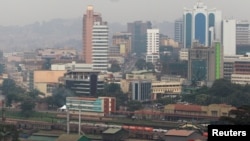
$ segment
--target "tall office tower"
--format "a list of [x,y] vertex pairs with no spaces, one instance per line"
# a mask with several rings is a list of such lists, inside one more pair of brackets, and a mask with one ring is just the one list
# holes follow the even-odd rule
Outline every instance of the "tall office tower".
[[87,9],[86,13],[83,18],[83,60],[88,64],[92,64],[93,66],[93,70],[106,71],[108,67],[108,48],[109,44],[108,35],[108,29],[107,22],[102,21],[102,19],[101,14],[97,13],[94,13],[93,6],[88,6]]
[[82,58],[85,62],[86,63],[91,64],[92,62],[92,33],[94,22],[102,22],[102,19],[101,14],[97,13],[94,13],[94,11],[93,6],[88,6],[87,9],[86,14],[84,14],[83,19],[83,51],[83,58]]
[[92,58],[93,70],[103,71],[107,71],[108,67],[108,57],[109,39],[109,32],[107,23],[103,22],[94,22],[94,24],[92,30]]
[[249,36],[250,38],[249,33],[250,33],[249,30],[249,22],[245,20],[240,20],[236,22],[236,45],[246,45],[250,43],[249,40]]
[[147,29],[147,47],[146,62],[152,62],[153,64],[156,63],[159,58],[159,29]]
[[225,19],[224,21],[223,19],[222,26],[222,40],[224,55],[236,55],[236,20],[234,19]]
[[221,47],[221,43],[217,41],[215,41],[211,47],[205,47],[201,45],[197,45],[193,43],[193,47],[189,49],[188,64],[188,80],[193,83],[202,82],[204,82],[206,85],[211,86],[213,82],[217,79],[223,78],[223,48]]
[[118,46],[120,50],[120,55],[125,56],[123,57],[127,57],[131,52],[132,38],[132,37],[131,33],[123,32],[118,32],[114,34],[112,38],[113,42],[113,46]]
[[196,40],[198,41],[205,46],[211,46],[211,43],[215,40],[221,41],[221,28],[222,16],[221,11],[219,11],[215,9],[208,9],[202,2],[198,1],[194,6],[192,9],[184,9],[184,14],[183,18],[184,24],[184,48],[191,48],[192,46],[193,41]]
[[184,43],[183,42],[183,19],[177,19],[176,21],[175,19],[174,28],[175,28],[174,32],[175,36],[174,34],[174,40],[180,44]]
[[144,53],[146,53],[146,35],[147,29],[151,29],[152,27],[151,21],[150,23],[149,21],[144,23],[141,21],[136,21],[132,23],[127,23],[127,32],[131,33],[132,35],[132,52],[139,54]]

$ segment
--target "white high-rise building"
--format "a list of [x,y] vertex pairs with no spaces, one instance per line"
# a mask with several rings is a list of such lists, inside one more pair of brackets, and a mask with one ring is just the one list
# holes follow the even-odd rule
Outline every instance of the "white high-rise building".
[[194,41],[197,41],[204,46],[211,46],[214,40],[222,42],[221,41],[221,28],[222,16],[221,11],[219,11],[215,9],[208,9],[202,2],[198,1],[194,6],[193,8],[189,9],[184,9],[184,20],[183,18],[184,24],[184,36],[183,43],[184,41],[184,48],[191,48]]
[[158,58],[159,60],[159,29],[147,29],[147,47],[146,62],[151,62],[153,63],[157,62]]
[[92,37],[92,56],[93,70],[106,71],[107,71],[108,65],[108,56],[109,38],[109,30],[107,24],[108,23],[105,23],[95,22],[93,26]]
[[245,45],[250,43],[249,40],[249,36],[250,38],[249,33],[250,33],[249,30],[249,22],[245,20],[240,20],[236,22],[236,44],[239,45],[243,45],[241,44]]
[[223,49],[224,55],[236,55],[236,20],[234,19],[226,19],[224,20],[223,21],[223,31],[222,29],[223,39],[222,38]]

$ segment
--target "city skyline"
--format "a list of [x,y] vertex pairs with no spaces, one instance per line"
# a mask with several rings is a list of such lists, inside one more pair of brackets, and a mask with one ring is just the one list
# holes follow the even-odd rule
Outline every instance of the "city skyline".
[[[182,17],[182,14],[185,8],[189,9],[193,7],[198,0],[181,1],[171,0],[146,0],[100,0],[76,0],[72,1],[66,0],[56,0],[52,1],[46,0],[23,0],[21,1],[17,0],[13,0],[9,1],[1,0],[0,11],[0,26],[20,25],[24,25],[29,24],[36,22],[44,22],[54,19],[60,18],[64,19],[77,18],[82,17],[83,14],[88,5],[92,5],[95,11],[101,12],[103,18],[110,22],[117,22],[122,24],[126,24],[128,22],[132,22],[137,20],[157,22],[161,22],[168,21],[173,22],[177,19]],[[209,9],[214,8],[222,11],[222,18],[233,18],[241,20],[250,20],[250,15],[249,17],[244,13],[248,13],[248,6],[250,2],[249,0],[232,1],[228,2],[228,0],[201,0]]]

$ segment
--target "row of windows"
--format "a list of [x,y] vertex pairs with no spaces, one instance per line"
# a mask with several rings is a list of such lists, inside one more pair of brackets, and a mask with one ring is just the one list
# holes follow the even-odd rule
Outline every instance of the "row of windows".
[[156,85],[152,86],[153,88],[156,87],[180,87],[182,85]]

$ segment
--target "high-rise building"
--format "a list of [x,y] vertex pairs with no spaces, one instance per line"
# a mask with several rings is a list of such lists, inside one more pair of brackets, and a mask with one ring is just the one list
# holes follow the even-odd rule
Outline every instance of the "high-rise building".
[[184,43],[183,42],[183,19],[177,19],[176,21],[175,19],[174,28],[174,40],[180,44]]
[[147,29],[147,47],[146,62],[156,63],[158,61],[159,57],[159,29]]
[[83,60],[88,64],[93,64],[93,68],[94,70],[105,71],[107,70],[108,44],[108,29],[107,22],[102,22],[102,18],[100,13],[95,13],[94,10],[93,6],[88,6],[87,9],[86,14],[84,14],[83,21]]
[[119,50],[120,55],[125,56],[123,57],[127,57],[131,52],[132,41],[132,37],[131,33],[123,32],[118,32],[114,34],[112,38],[113,44],[113,46],[118,46],[120,51]]
[[152,27],[152,26],[151,22],[148,21],[144,23],[141,21],[136,21],[132,23],[127,23],[127,32],[131,33],[132,35],[132,52],[139,54],[144,53],[146,53],[146,37],[147,29],[151,29]]
[[236,53],[236,20],[234,19],[225,19],[224,21],[223,19],[222,26],[223,24],[222,31],[222,42],[223,46],[224,50],[223,48],[224,55],[235,55]]
[[250,36],[249,35],[250,31],[249,33],[249,22],[245,20],[238,20],[236,23],[236,45],[246,45],[250,43],[249,40]]
[[223,78],[223,49],[220,42],[214,42],[212,46],[210,47],[205,47],[201,45],[196,45],[195,43],[193,47],[189,49],[188,64],[188,80],[193,83],[202,82],[203,82],[207,85],[211,86],[212,83],[217,79]]
[[109,42],[108,31],[108,27],[106,23],[95,22],[93,26],[92,35],[92,58],[93,70],[103,71],[107,71],[108,67],[108,54]]
[[211,43],[215,40],[217,40],[221,42],[221,26],[222,18],[221,11],[219,11],[215,9],[208,9],[202,2],[198,1],[194,6],[192,9],[184,9],[183,23],[184,25],[184,38],[183,40],[184,44],[184,48],[190,48],[192,47],[192,43],[196,40],[205,46],[211,46]]

